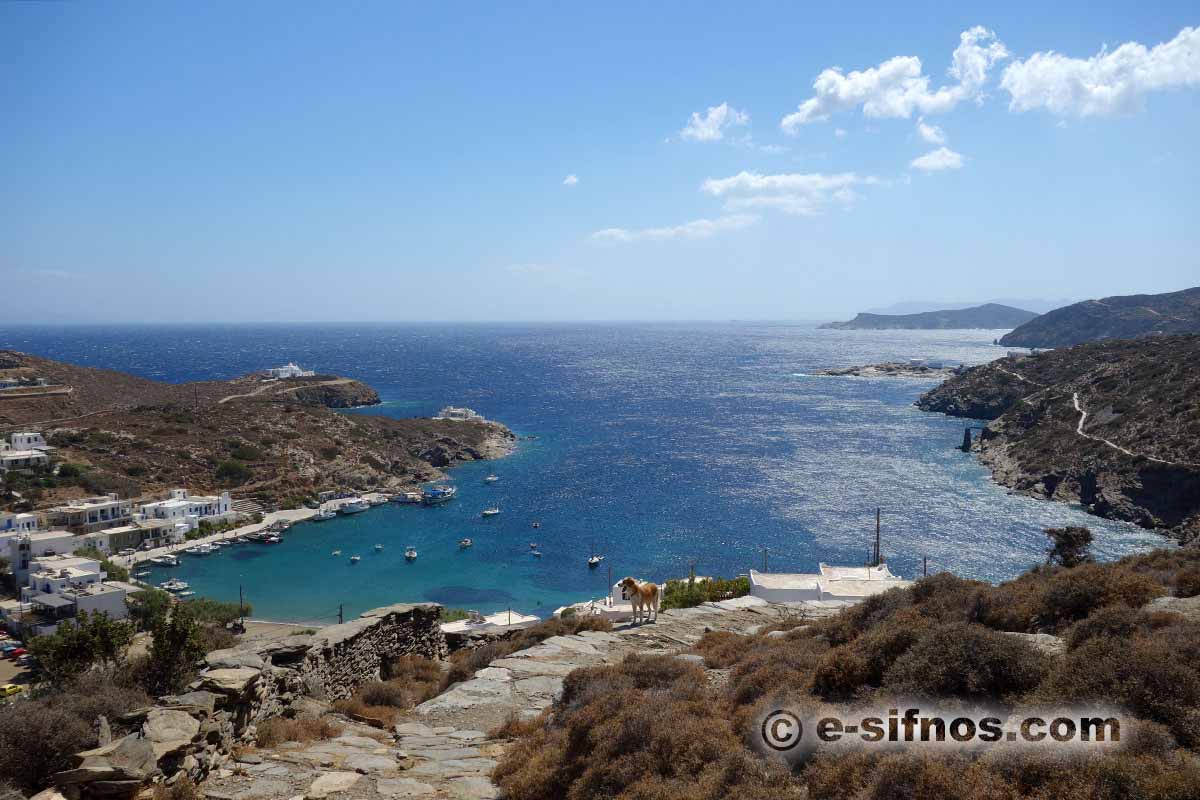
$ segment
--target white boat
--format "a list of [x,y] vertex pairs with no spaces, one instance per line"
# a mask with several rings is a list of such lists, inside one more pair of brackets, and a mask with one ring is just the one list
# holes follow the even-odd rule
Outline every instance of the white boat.
[[592,555],[587,562],[589,568],[594,568],[598,566],[604,559],[604,555]]
[[410,561],[415,560],[418,556],[417,550],[411,546],[408,546],[405,551],[405,558]]
[[176,579],[172,579],[159,584],[159,587],[167,591],[172,593],[184,591],[190,588],[190,584]]
[[533,542],[529,542],[529,546],[531,550],[535,550],[539,547],[538,543]]
[[177,556],[168,554],[151,558],[150,563],[162,566],[178,566],[180,562]]
[[500,480],[498,476],[494,474],[490,474],[484,478],[485,483],[494,483]]
[[418,504],[422,502],[423,495],[420,491],[400,492],[391,497],[392,502],[403,504]]
[[374,550],[378,552],[383,550],[385,545],[381,544],[377,544],[375,545],[374,546]]
[[361,498],[353,498],[339,507],[342,514],[350,514],[359,513],[369,509],[370,505],[367,501]]
[[535,550],[533,550],[530,554],[537,558],[541,558],[543,554],[539,551]]
[[469,538],[464,538],[459,540],[458,544],[460,549],[465,549],[469,548],[473,545],[473,541]]
[[178,592],[176,596],[182,598],[190,597],[196,594],[194,591],[182,591]]
[[149,577],[152,573],[148,570],[139,571],[134,573],[134,577],[141,578],[145,577]]
[[321,506],[311,518],[314,521],[320,522],[321,521],[326,521],[332,519],[336,516],[336,512]]
[[263,541],[268,544],[277,544],[282,542],[282,538],[276,535],[271,535],[266,537]]
[[387,503],[388,501],[386,497],[382,495],[376,495],[372,497],[367,499],[367,501],[370,506],[377,506],[382,505]]
[[334,550],[331,555],[335,557],[340,556],[341,556],[342,552],[341,550]]
[[357,555],[352,555],[348,561],[352,564],[357,564],[361,559],[361,557]]
[[481,512],[481,517],[489,517],[501,514],[501,509],[498,507],[492,507],[485,509]]

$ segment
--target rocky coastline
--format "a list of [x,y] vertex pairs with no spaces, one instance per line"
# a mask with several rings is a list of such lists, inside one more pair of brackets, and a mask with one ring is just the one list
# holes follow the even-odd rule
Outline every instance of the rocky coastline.
[[938,367],[900,362],[883,362],[876,364],[838,368],[829,368],[818,370],[814,374],[819,376],[852,377],[884,377],[917,378],[949,377],[958,373],[959,367]]
[[917,408],[986,423],[972,447],[998,483],[1031,497],[1079,504],[1098,517],[1131,522],[1187,542],[1200,539],[1200,446],[1194,433],[1200,430],[1200,378],[1193,366],[1200,357],[1200,336],[1177,336],[1086,344],[1027,357],[1008,357],[970,369],[920,396]]

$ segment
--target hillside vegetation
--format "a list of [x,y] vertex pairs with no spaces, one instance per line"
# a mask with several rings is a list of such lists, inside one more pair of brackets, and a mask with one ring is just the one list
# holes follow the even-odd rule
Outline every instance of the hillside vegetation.
[[1200,533],[1200,359],[1200,336],[1166,336],[1085,344],[1021,358],[1005,358],[967,370],[923,395],[916,403],[920,408],[975,419],[991,419],[980,438],[980,456],[1002,484],[1038,497],[1082,503],[1101,516],[1134,522],[1145,527],[1170,529],[1186,540]]
[[1027,347],[1064,347],[1090,341],[1109,339],[1125,339],[1153,335],[1189,333],[1200,333],[1200,286],[1182,291],[1153,295],[1117,296],[1085,301],[1054,310],[1023,324],[1000,339],[1000,345]]
[[[942,573],[874,597],[834,617],[808,624],[801,618],[748,636],[724,631],[707,634],[696,647],[704,666],[668,656],[631,656],[622,663],[577,670],[566,677],[562,698],[540,722],[527,727],[493,774],[510,800],[637,798],[869,800],[880,798],[1010,800],[1033,797],[1042,800],[1182,800],[1200,795],[1200,621],[1147,603],[1159,595],[1200,593],[1200,550],[1181,550],[1128,558],[1116,564],[1040,567],[997,587]],[[1121,748],[1087,753],[1050,746],[1018,750],[1001,744],[964,751],[915,746],[897,750],[851,744],[817,750],[788,763],[766,751],[759,741],[760,720],[772,709],[787,708],[821,717],[851,707],[887,708],[903,696],[951,712],[978,701],[1023,714],[1056,703],[1121,707]]]

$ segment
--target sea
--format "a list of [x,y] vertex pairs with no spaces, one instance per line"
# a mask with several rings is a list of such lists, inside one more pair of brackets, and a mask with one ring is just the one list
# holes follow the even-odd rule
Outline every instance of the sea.
[[[627,575],[658,581],[687,575],[734,576],[751,570],[815,572],[819,563],[858,565],[869,556],[880,508],[883,553],[892,571],[908,578],[945,569],[967,578],[1001,582],[1044,560],[1047,526],[1086,525],[1095,533],[1094,553],[1104,560],[1166,544],[1165,538],[1127,524],[1098,519],[1076,507],[1009,494],[974,457],[958,450],[967,421],[917,410],[912,403],[935,379],[827,377],[814,374],[818,369],[924,357],[977,365],[1005,354],[993,341],[1002,331],[841,331],[804,323],[507,324],[135,325],[0,328],[0,347],[171,382],[228,378],[293,361],[308,369],[361,379],[379,391],[383,404],[346,413],[428,417],[447,405],[467,406],[508,426],[521,437],[513,454],[498,461],[463,464],[449,471],[459,496],[439,508],[388,505],[326,522],[295,524],[279,545],[242,544],[208,556],[186,556],[176,570],[155,569],[152,582],[178,576],[202,596],[235,601],[241,591],[258,619],[323,625],[396,602],[431,601],[487,613],[506,609],[546,616],[558,606],[606,594],[611,581]],[[479,512],[492,505],[503,512],[485,520]],[[586,565],[592,553],[605,556],[598,569]],[[402,553],[409,545],[420,555],[409,563]],[[463,536],[475,541],[469,550],[457,548]]]

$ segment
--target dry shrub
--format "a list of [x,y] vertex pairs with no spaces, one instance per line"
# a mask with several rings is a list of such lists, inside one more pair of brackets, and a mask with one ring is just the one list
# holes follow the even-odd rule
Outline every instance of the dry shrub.
[[[1138,717],[1164,724],[1181,744],[1194,748],[1200,744],[1200,677],[1194,660],[1184,660],[1191,654],[1178,652],[1166,641],[1156,637],[1136,636],[1131,638],[1100,637],[1088,640],[1067,654],[1048,677],[1038,694],[1044,701],[1107,701],[1126,708]],[[1194,637],[1196,628],[1181,628]]]
[[807,637],[778,639],[765,639],[748,649],[739,663],[733,667],[729,685],[732,702],[739,707],[753,705],[766,696],[784,689],[792,691],[806,691],[811,683],[811,677],[822,655],[830,648],[822,639]]
[[870,666],[866,659],[848,646],[843,646],[832,649],[821,656],[816,666],[812,680],[812,692],[825,700],[850,700],[867,684],[870,677]]
[[831,644],[838,645],[847,643],[878,623],[890,618],[901,609],[910,607],[913,602],[913,594],[911,590],[893,589],[886,592],[872,596],[839,614],[821,621],[817,626],[821,634],[825,636]]
[[329,719],[292,719],[280,717],[274,717],[266,720],[257,726],[257,742],[260,747],[272,747],[287,741],[308,742],[338,737],[344,728]]
[[740,659],[750,642],[750,637],[728,631],[709,631],[693,646],[693,652],[704,657],[705,666],[711,669],[718,669],[728,667]]
[[1086,564],[1071,569],[1058,571],[1045,582],[1037,612],[1037,622],[1041,629],[1057,631],[1101,608],[1118,605],[1139,609],[1152,599],[1165,593],[1164,587],[1151,577],[1117,565]]
[[565,682],[563,699],[544,725],[509,749],[492,776],[511,800],[610,797],[657,799],[687,797],[701,800],[734,797],[750,800],[801,797],[801,786],[785,772],[752,757],[743,749],[730,721],[720,713],[698,667],[672,658],[634,655],[618,666],[596,667],[573,672]]
[[390,728],[396,724],[402,715],[402,709],[391,705],[371,705],[356,695],[355,697],[336,701],[333,705],[333,709],[357,721],[383,728]]
[[489,739],[516,739],[532,735],[539,730],[546,724],[549,714],[549,710],[545,710],[542,714],[530,717],[523,718],[514,713],[510,713],[504,721],[488,732]]
[[222,626],[210,624],[200,625],[199,631],[201,645],[206,653],[233,648],[236,644],[237,640],[235,635],[230,631]]
[[978,625],[951,623],[934,628],[897,659],[884,675],[883,686],[897,693],[926,697],[949,697],[969,699],[1004,699],[1035,689],[1046,675],[1050,665],[1047,657],[1019,639],[995,632]]
[[1200,565],[1191,565],[1179,571],[1175,576],[1174,586],[1176,595],[1180,597],[1191,597],[1200,595]]
[[184,776],[171,785],[161,783],[156,785],[152,794],[153,800],[203,800],[204,795],[188,775]]

